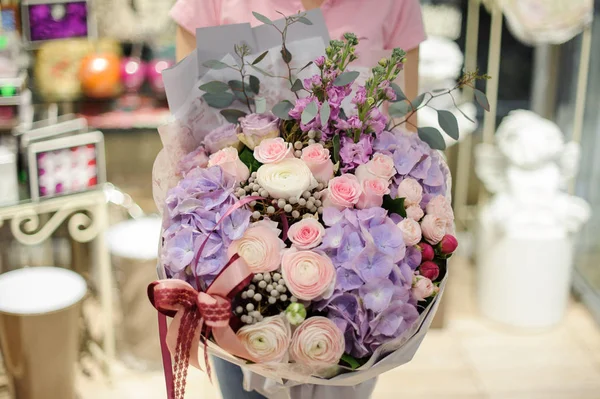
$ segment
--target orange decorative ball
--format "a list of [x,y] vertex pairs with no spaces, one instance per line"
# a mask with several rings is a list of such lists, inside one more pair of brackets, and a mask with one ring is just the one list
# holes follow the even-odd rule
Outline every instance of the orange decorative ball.
[[121,91],[120,76],[120,60],[117,55],[109,53],[95,53],[89,55],[82,59],[79,73],[79,77],[83,91],[87,96],[95,98],[108,98],[116,96]]

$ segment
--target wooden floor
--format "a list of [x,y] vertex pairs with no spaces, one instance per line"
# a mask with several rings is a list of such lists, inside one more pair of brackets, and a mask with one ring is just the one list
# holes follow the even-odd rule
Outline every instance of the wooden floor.
[[[431,330],[411,363],[382,375],[373,397],[377,399],[429,399],[433,398],[448,399],[600,399],[600,330],[584,307],[578,303],[571,303],[561,326],[542,332],[525,332],[507,328],[487,321],[478,314],[473,291],[473,271],[468,263],[457,258],[454,264],[446,297],[447,307],[446,328],[439,330]],[[165,399],[162,373],[136,373],[119,366],[116,384],[111,389],[99,381],[80,378],[80,399]],[[188,381],[188,398],[217,399],[221,396],[202,374],[192,369]]]

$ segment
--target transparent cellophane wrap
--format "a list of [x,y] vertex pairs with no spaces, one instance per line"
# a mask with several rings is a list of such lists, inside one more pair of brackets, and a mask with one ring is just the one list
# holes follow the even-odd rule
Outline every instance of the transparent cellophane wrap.
[[[446,273],[437,296],[421,314],[415,323],[399,337],[381,346],[374,352],[369,361],[356,370],[341,366],[334,366],[326,370],[312,370],[294,363],[251,364],[226,352],[213,342],[208,342],[208,353],[243,367],[245,378],[244,385],[246,389],[253,389],[270,398],[327,398],[335,396],[335,391],[319,389],[318,393],[313,389],[302,389],[311,385],[356,387],[352,396],[358,398],[368,397],[374,384],[366,384],[362,391],[359,385],[374,378],[383,373],[410,361],[416,352],[431,324],[443,294],[447,279]],[[203,92],[199,88],[202,84],[215,80],[225,82],[240,78],[239,72],[230,69],[212,70],[201,67],[202,63],[209,59],[217,59],[230,65],[236,64],[236,58],[230,53],[218,54],[213,51],[197,50],[173,68],[163,73],[169,106],[173,116],[172,121],[158,129],[163,146],[155,161],[153,172],[153,194],[158,209],[162,211],[167,191],[176,185],[179,179],[177,166],[180,159],[197,148],[209,132],[227,122],[218,109],[212,108],[202,99]],[[323,34],[315,36],[310,34],[294,39],[294,31],[290,30],[287,47],[293,56],[292,66],[299,69],[317,57],[324,54],[326,39]],[[265,98],[268,110],[284,99],[294,101],[294,95],[289,89],[289,82],[283,79],[265,76],[255,71],[249,70],[261,80],[259,96]],[[287,68],[280,56],[280,43],[266,48],[257,43],[258,51],[247,58],[251,61],[267,49],[269,53],[259,64],[261,68],[276,76],[286,76]],[[308,16],[316,26],[312,32],[326,32],[320,11]],[[301,79],[311,76],[318,71],[313,65],[298,74]],[[167,278],[166,272],[159,261],[157,270],[160,278]],[[242,103],[236,102],[229,107],[244,110]],[[450,174],[447,169],[448,189],[450,193]],[[302,385],[294,389],[293,395],[289,388]],[[199,357],[203,357],[202,346]]]

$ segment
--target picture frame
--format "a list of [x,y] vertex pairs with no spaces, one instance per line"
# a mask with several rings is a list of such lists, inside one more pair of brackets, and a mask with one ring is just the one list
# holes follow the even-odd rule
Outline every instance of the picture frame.
[[22,34],[24,42],[31,49],[35,49],[45,42],[66,39],[96,38],[97,34],[96,26],[92,15],[92,8],[88,0],[23,0],[21,4]]
[[27,149],[30,195],[32,200],[61,195],[66,195],[84,191],[91,189],[106,182],[106,168],[104,146],[104,135],[99,130],[70,136],[30,143]]

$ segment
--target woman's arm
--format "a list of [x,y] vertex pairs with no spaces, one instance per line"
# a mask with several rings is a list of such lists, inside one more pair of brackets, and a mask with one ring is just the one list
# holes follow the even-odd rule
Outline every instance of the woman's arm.
[[[412,101],[418,96],[419,92],[419,47],[414,48],[416,49],[410,50],[407,54],[407,59],[404,72],[404,90],[408,99]],[[415,112],[411,117],[406,125],[406,128],[412,131],[416,131],[417,121],[417,116]]]
[[178,25],[176,35],[176,58],[178,62],[184,58],[193,51],[196,47],[196,41],[195,36],[185,29]]

